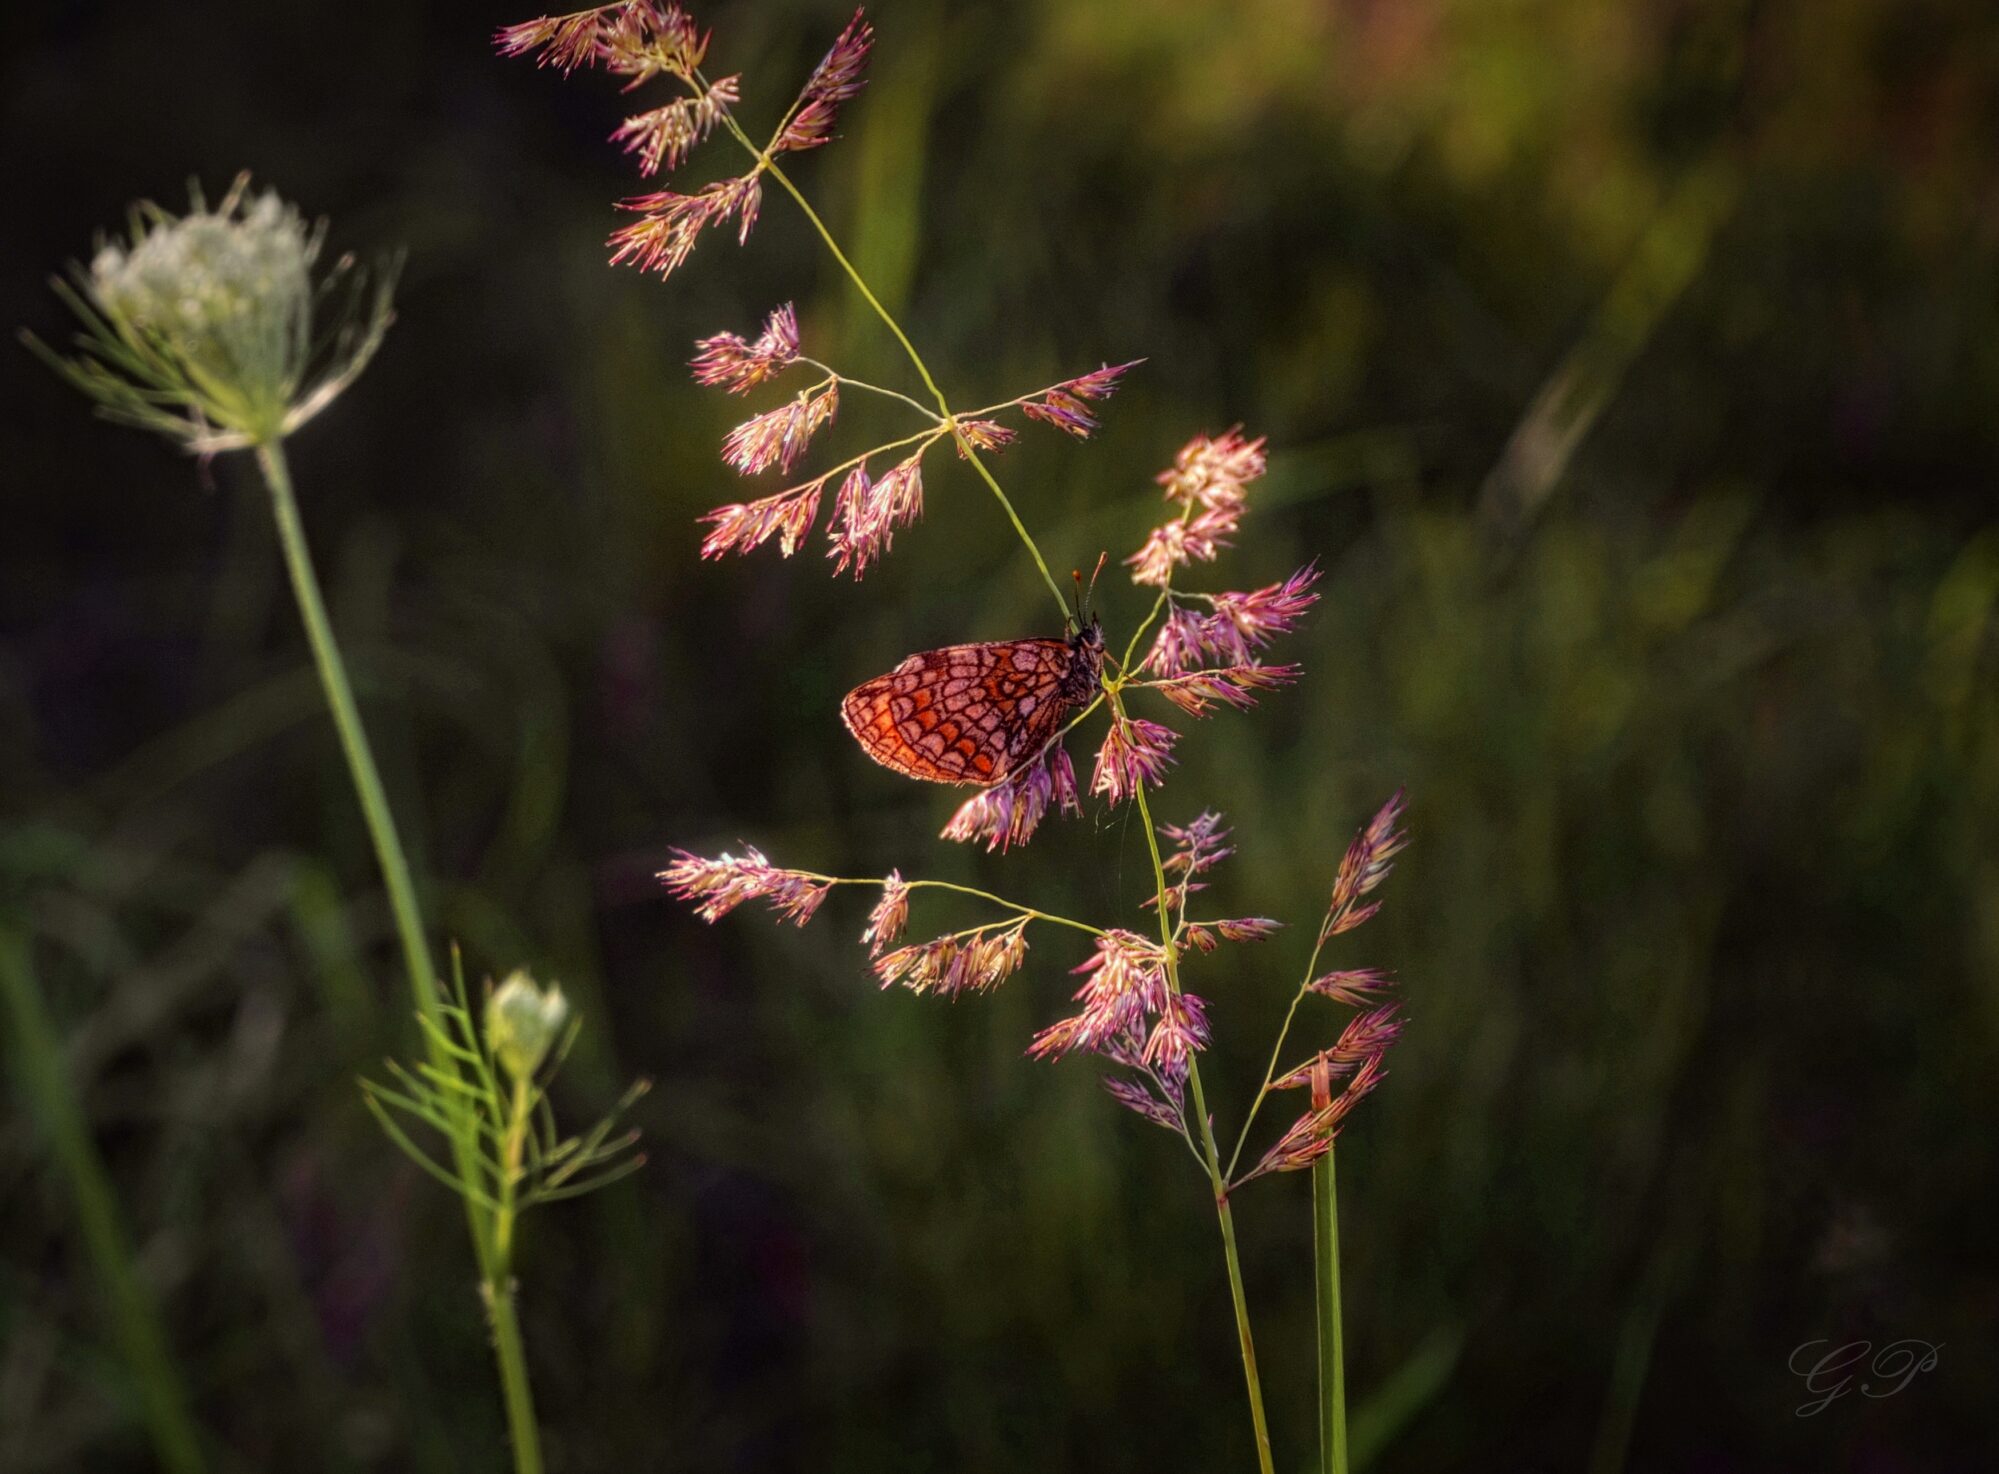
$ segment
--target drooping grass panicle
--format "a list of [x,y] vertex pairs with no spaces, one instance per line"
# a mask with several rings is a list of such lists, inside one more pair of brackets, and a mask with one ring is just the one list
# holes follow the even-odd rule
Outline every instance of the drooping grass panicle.
[[840,485],[830,518],[828,557],[834,561],[836,574],[850,571],[857,580],[893,546],[894,532],[921,519],[924,502],[922,458],[934,438],[916,452],[895,462],[879,479],[870,479],[866,461],[853,467]]
[[613,231],[608,240],[613,265],[628,263],[665,277],[686,263],[706,228],[736,219],[738,244],[745,243],[761,211],[762,187],[755,173],[715,182],[692,194],[663,190],[617,202],[618,208],[641,215],[639,220]]
[[884,948],[900,939],[907,924],[909,913],[909,889],[898,870],[891,870],[883,882],[881,898],[870,914],[868,924],[860,940],[869,947],[870,958],[879,958]]
[[817,518],[826,477],[821,477],[787,490],[747,503],[726,504],[703,514],[701,520],[710,526],[700,549],[702,558],[716,558],[730,552],[747,552],[776,536],[782,556],[790,557],[810,533]]
[[1098,937],[1095,954],[1074,970],[1086,979],[1073,996],[1085,1006],[1078,1013],[1039,1032],[1029,1047],[1030,1056],[1042,1059],[1057,1058],[1076,1051],[1095,1051],[1128,1033],[1142,1034],[1166,1007],[1172,992],[1167,983],[1164,954],[1158,944],[1129,931],[1114,929]]

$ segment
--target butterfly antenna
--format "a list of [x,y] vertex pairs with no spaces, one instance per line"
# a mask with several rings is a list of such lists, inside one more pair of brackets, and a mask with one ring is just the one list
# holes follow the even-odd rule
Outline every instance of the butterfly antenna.
[[1072,569],[1072,579],[1075,585],[1077,628],[1081,629],[1086,622],[1093,600],[1095,587],[1107,560],[1107,551],[1101,553],[1086,587],[1079,570]]

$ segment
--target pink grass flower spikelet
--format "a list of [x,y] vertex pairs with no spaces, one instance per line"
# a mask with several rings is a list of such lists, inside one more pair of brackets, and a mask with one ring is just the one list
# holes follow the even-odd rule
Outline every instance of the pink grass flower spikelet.
[[1394,859],[1408,843],[1407,833],[1396,828],[1404,807],[1404,794],[1399,789],[1349,845],[1337,872],[1322,932],[1328,937],[1353,930],[1374,915],[1381,903],[1358,904],[1386,878]]
[[632,0],[612,8],[600,31],[598,58],[607,71],[626,77],[629,91],[660,75],[670,75],[691,81],[706,53],[709,38],[677,4],[658,4],[655,0]]
[[715,922],[749,900],[766,899],[778,913],[801,927],[810,920],[832,888],[830,884],[804,873],[774,866],[754,847],[746,847],[741,858],[725,853],[714,860],[675,849],[676,860],[657,876],[675,898],[695,903],[696,914],[704,921]]
[[1174,847],[1164,860],[1163,867],[1169,875],[1178,874],[1191,877],[1204,873],[1235,852],[1227,842],[1232,831],[1224,825],[1224,815],[1214,811],[1205,811],[1185,826],[1159,824],[1158,834]]
[[692,149],[707,138],[738,99],[739,77],[731,76],[717,80],[698,96],[684,98],[626,118],[610,137],[628,152],[638,156],[643,175],[676,169]]
[[1106,365],[1095,371],[1050,387],[1037,397],[1021,403],[1021,411],[1027,418],[1055,426],[1078,438],[1088,438],[1100,425],[1088,406],[1092,402],[1107,399],[1115,390],[1122,375],[1144,360],[1135,360],[1115,366]]
[[1244,440],[1238,427],[1218,437],[1197,436],[1178,453],[1173,466],[1159,476],[1166,500],[1181,507],[1180,517],[1152,531],[1139,551],[1125,560],[1136,583],[1164,587],[1170,584],[1175,569],[1190,561],[1213,561],[1221,548],[1228,546],[1240,523],[1246,499],[1246,486],[1265,471],[1264,439]]
[[1115,715],[1097,757],[1090,791],[1104,795],[1112,806],[1129,800],[1142,784],[1158,788],[1173,760],[1170,752],[1179,735],[1165,726],[1143,719]]
[[770,313],[759,336],[751,342],[736,334],[724,332],[697,341],[698,353],[690,365],[697,384],[724,387],[728,392],[740,394],[768,382],[800,358],[800,335],[793,305],[787,302]]
[[1028,949],[1025,933],[1029,918],[1023,917],[1013,923],[900,948],[876,959],[874,969],[884,988],[899,983],[917,993],[935,993],[948,997],[991,990],[1020,968]]
[[1086,979],[1074,996],[1084,1006],[1080,1013],[1038,1032],[1027,1052],[1037,1059],[1053,1059],[1079,1050],[1098,1051],[1125,1033],[1139,1030],[1165,1009],[1170,993],[1165,974],[1165,958],[1158,945],[1126,930],[1112,930],[1098,936],[1096,954],[1074,971]]
[[648,0],[624,0],[618,3],[558,16],[545,16],[502,28],[495,36],[496,48],[507,57],[539,52],[538,65],[559,67],[565,74],[580,65],[598,66],[629,79],[631,88],[664,73],[691,80],[706,52],[708,39],[680,7]]
[[1256,917],[1229,918],[1207,923],[1225,940],[1238,943],[1266,940],[1282,929],[1283,923],[1270,918]]
[[1205,663],[1209,652],[1208,618],[1192,608],[1173,601],[1159,629],[1142,668],[1156,675],[1169,676],[1195,669]]
[[607,13],[613,6],[557,16],[544,16],[501,28],[495,35],[495,45],[501,54],[509,57],[538,52],[537,66],[557,66],[565,75],[578,66],[594,62],[598,57],[600,31]]
[[1080,814],[1081,809],[1072,762],[1059,741],[1052,743],[1039,760],[1031,762],[1000,783],[982,790],[962,804],[940,833],[944,839],[970,843],[985,842],[989,852],[1027,843],[1050,810]]
[[1365,968],[1333,971],[1312,980],[1308,985],[1310,991],[1350,1007],[1366,1007],[1379,1001],[1394,987],[1394,978],[1383,970]]
[[1155,478],[1164,490],[1165,499],[1178,504],[1185,510],[1240,511],[1244,504],[1246,485],[1266,473],[1265,439],[1245,440],[1238,426],[1218,437],[1195,436],[1177,455],[1173,466]]
[[1211,596],[1212,617],[1206,631],[1208,647],[1239,663],[1250,658],[1251,652],[1267,646],[1274,637],[1291,632],[1320,597],[1312,589],[1322,575],[1315,565],[1306,565],[1281,582],[1248,592],[1224,592]]
[[861,941],[869,946],[870,956],[878,958],[885,946],[899,940],[908,920],[908,887],[897,870],[892,870],[883,882],[881,898],[870,914],[868,925],[861,935]]
[[1210,1040],[1205,1001],[1194,995],[1181,993],[1166,997],[1144,1047],[1142,1057],[1145,1062],[1157,1064],[1166,1069],[1184,1069],[1191,1056],[1207,1046]]
[[815,69],[800,94],[787,122],[772,145],[772,153],[806,150],[831,141],[840,105],[858,94],[865,84],[864,74],[873,39],[873,29],[859,9]]
[[1384,1054],[1401,1036],[1406,1024],[1395,1004],[1389,1004],[1360,1013],[1350,1019],[1333,1045],[1315,1055],[1313,1059],[1272,1081],[1272,1089],[1295,1089],[1312,1085],[1314,1071],[1324,1065],[1338,1077],[1371,1059]]
[[816,522],[825,477],[794,488],[747,503],[725,505],[706,512],[699,520],[711,526],[700,547],[703,559],[718,558],[729,552],[746,553],[776,535],[782,556],[791,557]]
[[1182,1112],[1176,1105],[1161,1099],[1148,1084],[1115,1076],[1105,1076],[1102,1082],[1105,1089],[1118,1103],[1156,1125],[1177,1133],[1185,1131]]
[[667,276],[686,262],[706,227],[737,217],[739,243],[746,241],[760,209],[762,184],[755,172],[710,184],[694,195],[662,191],[621,201],[618,208],[641,214],[642,218],[613,232],[607,243],[612,248],[611,265],[629,262],[641,269]]
[[787,472],[802,457],[813,434],[838,414],[838,383],[830,379],[799,393],[791,402],[757,415],[730,431],[723,442],[722,459],[742,475],[753,475],[774,466]]
[[974,451],[995,451],[1003,449],[1017,438],[1015,430],[996,421],[988,419],[966,419],[958,421],[958,429],[963,441],[955,442],[961,459],[965,457],[965,445],[969,444]]
[[829,530],[829,557],[835,560],[835,574],[851,571],[857,580],[892,547],[894,532],[919,520],[923,510],[923,486],[921,464],[923,446],[876,481],[870,479],[865,462],[855,466],[844,481],[836,497]]
[[[1255,657],[1271,640],[1294,629],[1319,596],[1311,590],[1321,574],[1310,564],[1283,581],[1248,592],[1224,592],[1211,595],[1176,595],[1143,663],[1144,670],[1166,679],[1197,671],[1212,663],[1225,667],[1219,673],[1243,695],[1284,682],[1297,674],[1296,666],[1261,666]],[[1189,688],[1237,705],[1250,705],[1251,699],[1235,700],[1199,681]],[[1213,612],[1204,614],[1179,601],[1182,597],[1205,599]],[[1171,565],[1161,565],[1164,573],[1170,577]],[[1158,530],[1167,534],[1177,523]]]
[[1212,670],[1196,670],[1173,676],[1136,683],[1154,691],[1191,716],[1201,718],[1210,715],[1217,703],[1241,710],[1255,706],[1259,693],[1287,685],[1297,678],[1300,668],[1294,665],[1267,665],[1251,662]]
[[1309,1168],[1329,1152],[1347,1114],[1386,1077],[1379,1054],[1368,1058],[1355,1072],[1343,1090],[1336,1095],[1330,1092],[1330,1069],[1321,1063],[1313,1070],[1313,1108],[1300,1117],[1241,1181],[1245,1182],[1273,1171],[1295,1171]]

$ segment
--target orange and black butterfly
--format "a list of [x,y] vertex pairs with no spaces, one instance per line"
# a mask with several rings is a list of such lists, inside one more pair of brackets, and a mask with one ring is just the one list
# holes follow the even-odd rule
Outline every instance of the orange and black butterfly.
[[869,756],[882,765],[910,777],[934,782],[989,786],[1015,775],[1039,757],[1071,713],[1093,700],[1101,686],[1104,645],[1101,624],[1092,617],[1066,638],[1038,638],[951,646],[911,655],[889,672],[859,685],[843,699],[841,710],[846,725]]

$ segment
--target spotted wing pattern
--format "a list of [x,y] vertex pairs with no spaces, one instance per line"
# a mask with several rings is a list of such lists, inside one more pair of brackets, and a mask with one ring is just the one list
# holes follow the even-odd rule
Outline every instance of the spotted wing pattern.
[[1041,752],[1073,706],[1081,658],[1073,641],[1038,638],[953,646],[912,655],[894,669],[855,688],[842,700],[842,719],[869,756],[884,766],[913,778],[943,783],[985,785],[1000,782]]

